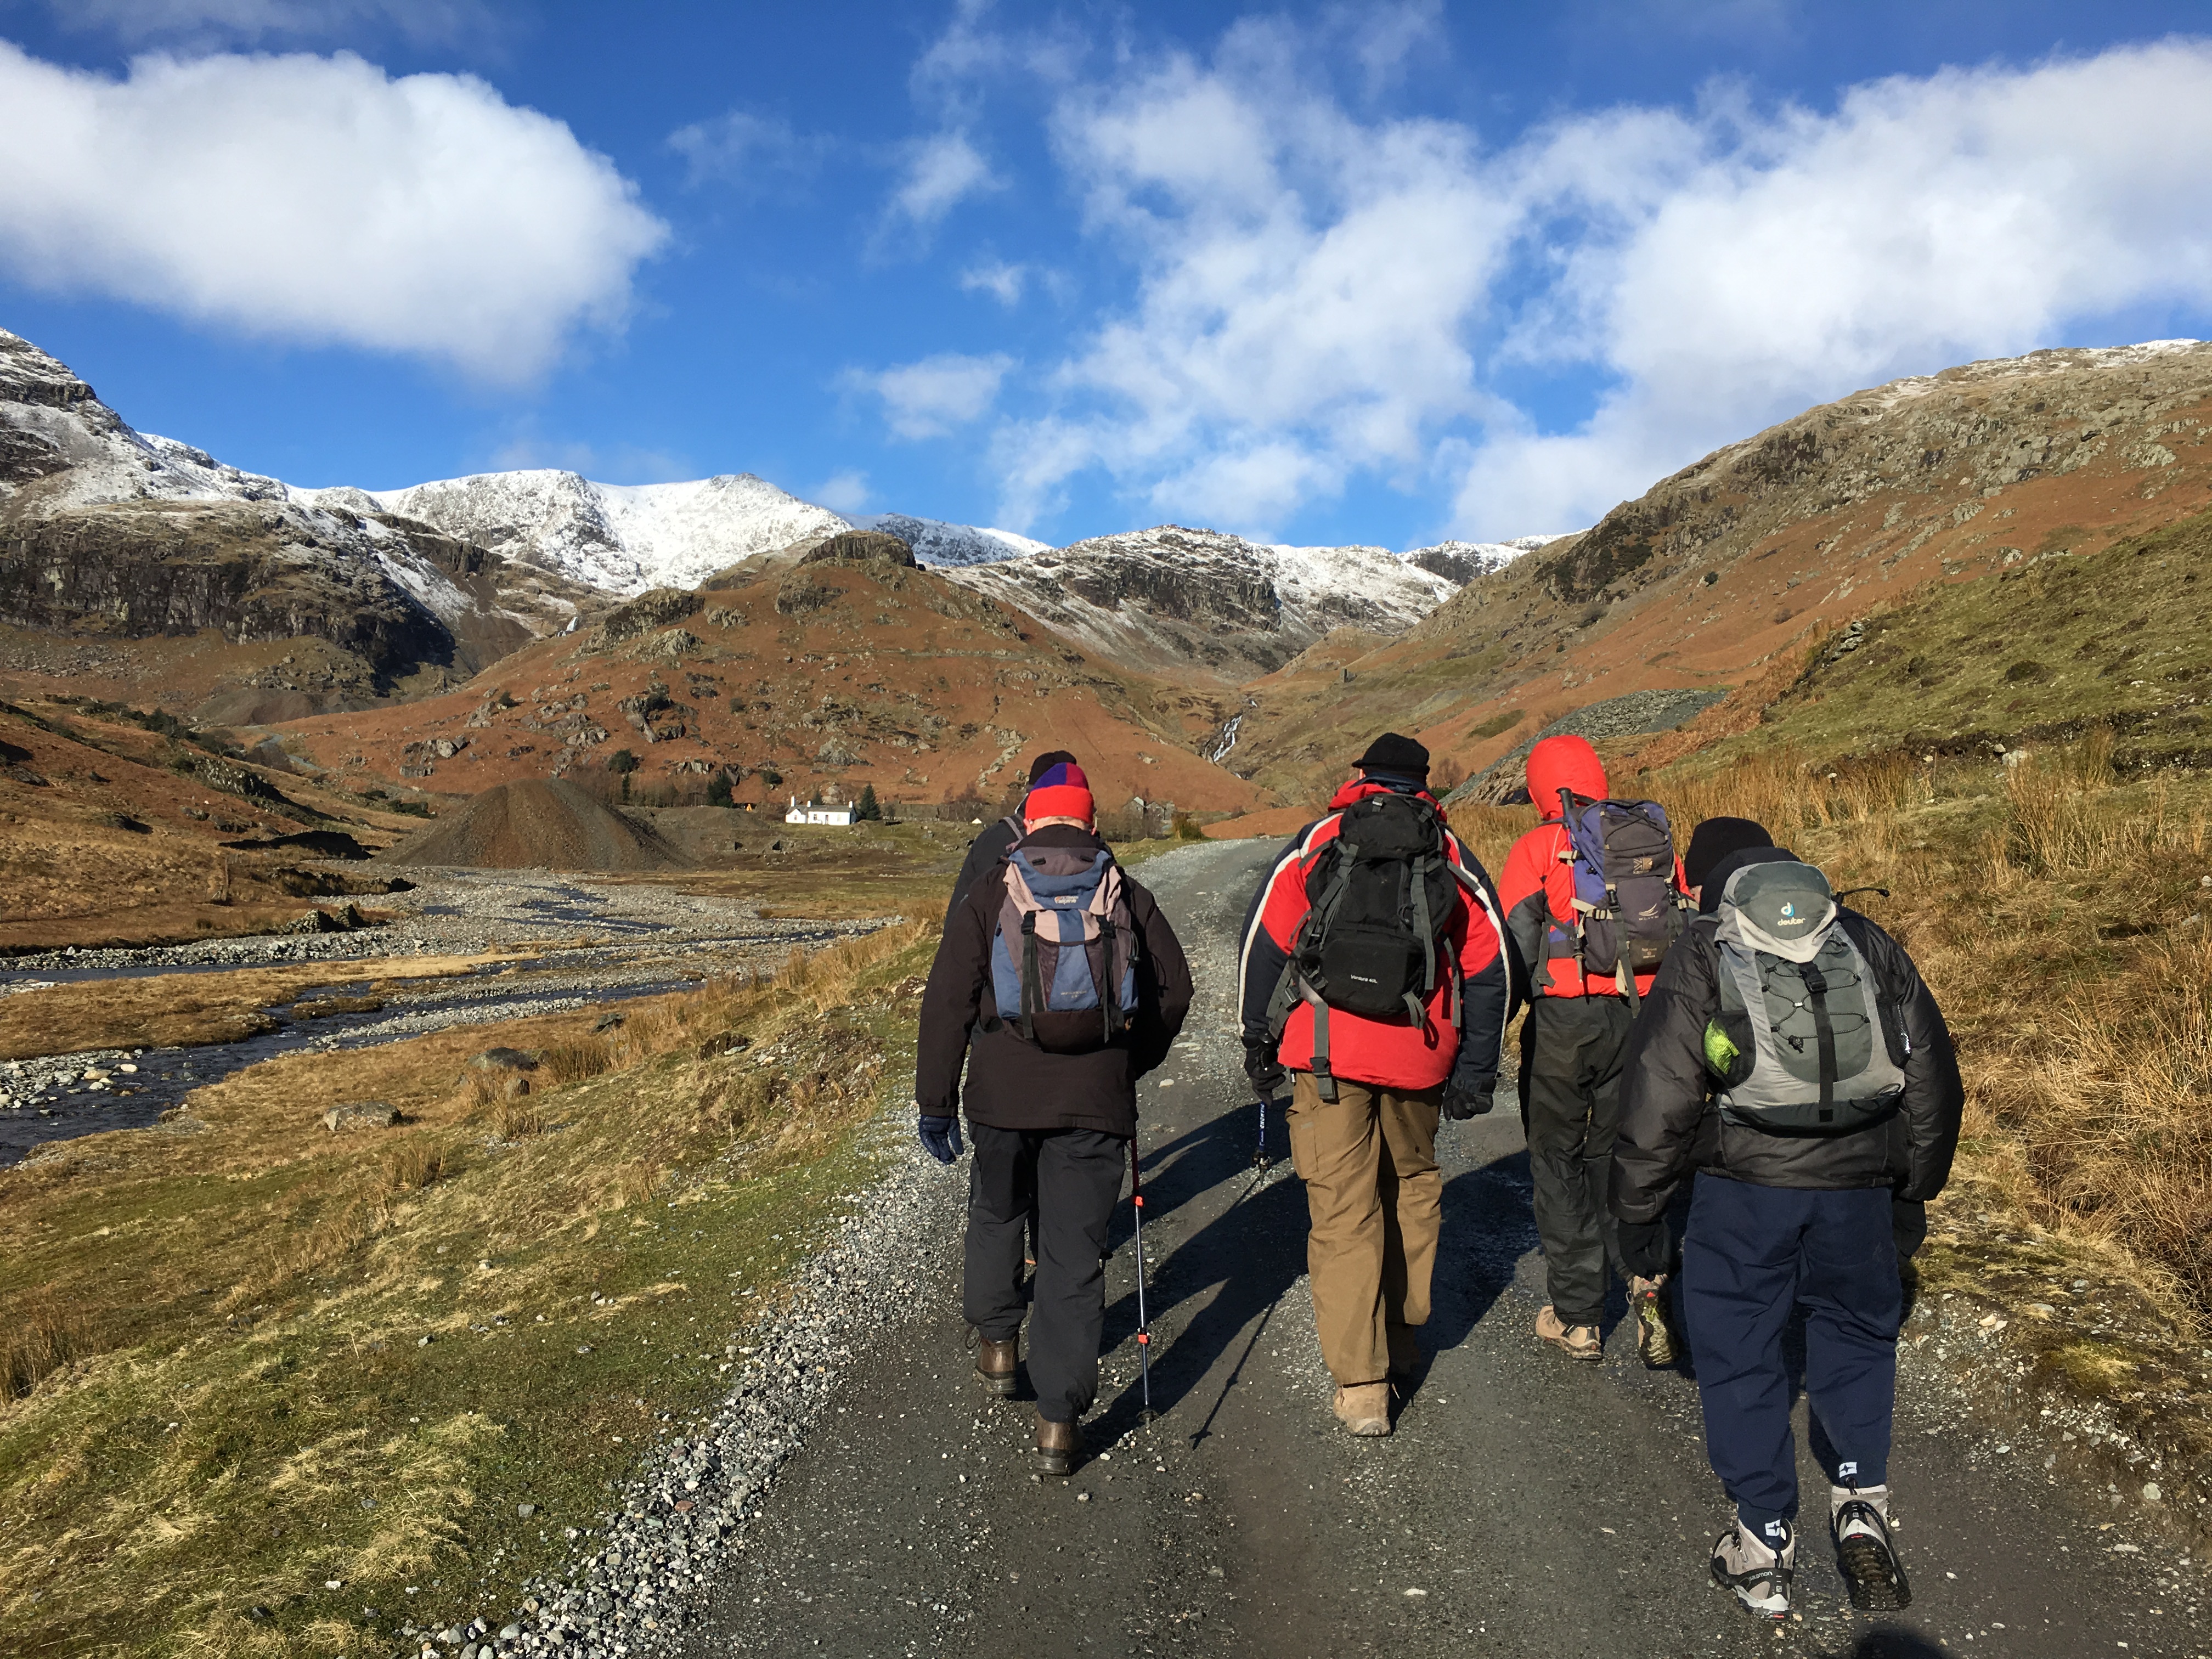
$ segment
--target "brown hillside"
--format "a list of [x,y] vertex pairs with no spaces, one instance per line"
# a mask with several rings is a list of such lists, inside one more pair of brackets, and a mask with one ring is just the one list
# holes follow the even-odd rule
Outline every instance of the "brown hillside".
[[390,890],[390,881],[357,864],[342,872],[320,863],[314,846],[280,846],[276,838],[334,830],[373,850],[415,823],[280,770],[215,754],[115,717],[113,711],[48,703],[0,704],[0,954],[70,945],[140,945],[267,931],[300,919],[315,900],[330,907]]
[[1972,582],[2063,550],[2080,556],[2175,522],[2212,503],[2212,344],[2057,351],[1967,366],[1852,395],[1716,453],[1613,511],[1595,528],[1477,580],[1402,638],[1346,662],[1318,651],[1245,688],[1255,702],[1230,764],[1263,785],[1303,797],[1361,735],[1388,726],[1410,730],[1466,770],[1479,770],[1550,721],[1584,705],[1649,689],[1743,687],[1698,722],[1699,732],[1739,730],[1795,676],[1808,642],[1929,582]]
[[611,612],[601,626],[528,646],[455,693],[408,706],[301,720],[282,727],[289,747],[352,784],[404,776],[430,790],[466,794],[532,776],[608,783],[605,758],[625,748],[638,758],[630,797],[640,801],[700,789],[716,770],[733,773],[738,800],[765,806],[833,790],[852,798],[871,784],[885,802],[932,803],[974,795],[994,802],[1021,778],[1026,758],[1042,747],[1066,746],[1083,757],[1103,808],[1138,797],[1204,812],[1241,811],[1259,803],[1259,791],[1194,751],[1222,719],[1213,699],[1097,663],[1018,611],[897,560],[836,556],[803,563],[767,557],[720,574],[702,591],[659,590]]

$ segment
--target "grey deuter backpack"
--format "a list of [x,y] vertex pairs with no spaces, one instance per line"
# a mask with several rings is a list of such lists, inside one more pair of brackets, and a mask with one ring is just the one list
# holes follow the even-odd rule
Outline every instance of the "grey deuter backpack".
[[1872,969],[1844,929],[1829,884],[1820,870],[1801,862],[1780,861],[1747,865],[1729,877],[1717,912],[1720,1013],[1706,1026],[1705,1059],[1717,1079],[1723,1115],[1754,1127],[1783,1131],[1843,1133],[1863,1127],[1890,1112],[1904,1092],[1902,1060],[1909,1050],[1900,1019],[1887,1020]]

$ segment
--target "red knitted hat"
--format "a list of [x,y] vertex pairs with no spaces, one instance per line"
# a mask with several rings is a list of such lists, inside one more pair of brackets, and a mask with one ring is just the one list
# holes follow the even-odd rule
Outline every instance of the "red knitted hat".
[[1048,817],[1073,818],[1089,824],[1095,821],[1095,804],[1083,769],[1073,761],[1058,763],[1042,772],[1032,783],[1024,805],[1024,817],[1030,823]]

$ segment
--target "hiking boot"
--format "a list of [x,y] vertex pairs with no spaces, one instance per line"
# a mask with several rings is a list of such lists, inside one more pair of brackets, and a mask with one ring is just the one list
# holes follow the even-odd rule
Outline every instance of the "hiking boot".
[[1352,1435],[1364,1437],[1388,1436],[1393,1431],[1389,1416],[1389,1388],[1386,1381],[1351,1386],[1339,1386],[1335,1392],[1333,1409],[1337,1418]]
[[1779,1540],[1779,1546],[1750,1534],[1739,1518],[1714,1544],[1711,1565],[1713,1583],[1731,1590],[1746,1611],[1776,1622],[1786,1620],[1790,1611],[1796,1543],[1794,1530],[1787,1522],[1767,1522],[1767,1531]]
[[1662,1289],[1663,1280],[1633,1278],[1631,1283],[1631,1300],[1638,1324],[1638,1353],[1646,1368],[1657,1369],[1673,1365],[1677,1357],[1676,1340],[1671,1327]]
[[987,1393],[998,1397],[1010,1397],[1018,1392],[1018,1334],[1002,1340],[980,1339],[974,1368]]
[[1038,1474],[1063,1478],[1070,1474],[1085,1445],[1079,1421],[1054,1422],[1038,1415],[1036,1425],[1036,1442],[1032,1455],[1032,1467]]
[[1865,1488],[1831,1486],[1831,1533],[1837,1552],[1838,1569],[1847,1586],[1852,1607],[1862,1612],[1893,1611],[1909,1607],[1912,1597],[1909,1583],[1896,1555],[1888,1517],[1887,1486]]
[[1556,1346],[1571,1358],[1591,1363],[1601,1362],[1604,1351],[1597,1326],[1592,1325],[1567,1326],[1559,1319],[1553,1306],[1548,1304],[1540,1310],[1535,1322],[1536,1335]]

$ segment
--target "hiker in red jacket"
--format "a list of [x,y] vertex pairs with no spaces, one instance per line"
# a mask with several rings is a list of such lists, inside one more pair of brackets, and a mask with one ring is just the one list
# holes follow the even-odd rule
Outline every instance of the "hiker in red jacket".
[[[1587,739],[1563,734],[1538,741],[1525,761],[1528,794],[1542,817],[1538,827],[1520,837],[1510,853],[1498,884],[1509,929],[1531,976],[1530,1006],[1522,1031],[1521,1090],[1533,1185],[1534,1217],[1545,1255],[1550,1301],[1537,1315],[1536,1334],[1575,1359],[1598,1363],[1608,1261],[1631,1286],[1640,1353],[1648,1366],[1672,1364],[1674,1346],[1661,1296],[1663,1279],[1633,1275],[1625,1266],[1607,1197],[1609,1171],[1620,1120],[1622,1062],[1637,1000],[1650,988],[1656,969],[1632,975],[1635,995],[1625,994],[1624,974],[1586,961],[1577,905],[1574,854],[1562,816],[1562,789],[1587,802],[1603,799],[1609,793],[1605,769]],[[1674,889],[1683,890],[1680,862],[1672,858]]]
[[1485,871],[1450,830],[1425,785],[1429,753],[1417,742],[1393,732],[1372,743],[1324,816],[1290,842],[1261,884],[1246,918],[1240,957],[1242,1024],[1248,1074],[1267,1098],[1295,1076],[1288,1119],[1295,1169],[1306,1185],[1310,1219],[1309,1262],[1320,1343],[1336,1385],[1334,1412],[1352,1434],[1390,1433],[1390,1379],[1408,1380],[1419,1363],[1416,1331],[1429,1318],[1431,1277],[1441,1219],[1441,1179],[1433,1149],[1439,1114],[1458,1120],[1489,1111],[1513,989],[1499,908]]

